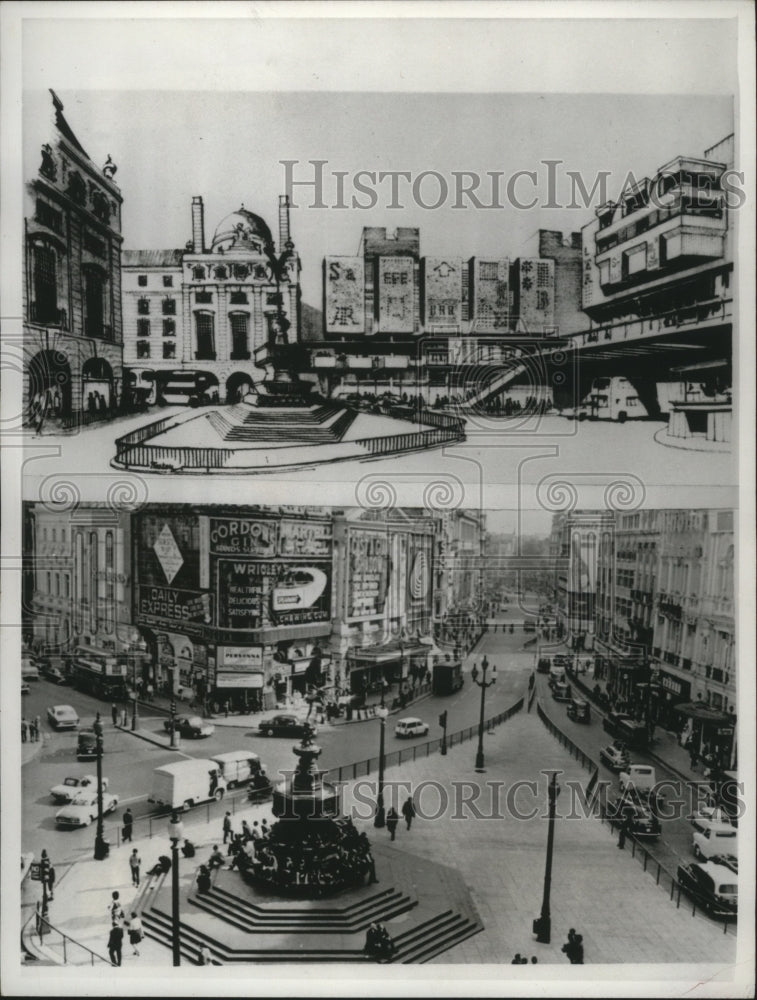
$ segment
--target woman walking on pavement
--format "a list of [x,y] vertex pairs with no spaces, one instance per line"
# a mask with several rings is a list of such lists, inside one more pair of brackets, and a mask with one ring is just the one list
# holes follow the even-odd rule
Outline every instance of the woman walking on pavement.
[[137,945],[143,940],[143,928],[141,919],[136,911],[132,911],[130,920],[127,923],[128,928],[129,940],[133,948],[133,954],[139,957],[139,952]]
[[399,816],[394,807],[391,807],[386,817],[386,826],[391,836],[391,840],[394,841],[396,836],[396,831],[399,820]]

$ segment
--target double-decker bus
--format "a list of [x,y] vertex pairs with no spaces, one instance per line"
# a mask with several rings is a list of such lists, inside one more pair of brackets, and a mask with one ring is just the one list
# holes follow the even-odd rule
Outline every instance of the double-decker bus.
[[76,689],[94,696],[108,700],[124,700],[127,695],[127,663],[126,658],[80,646],[75,652],[73,658],[73,685]]

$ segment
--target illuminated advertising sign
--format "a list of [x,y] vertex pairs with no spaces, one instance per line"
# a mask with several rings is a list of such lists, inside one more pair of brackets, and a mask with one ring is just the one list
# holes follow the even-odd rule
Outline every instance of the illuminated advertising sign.
[[422,261],[423,271],[424,316],[426,324],[430,326],[459,326],[462,318],[462,260],[458,258],[427,257]]
[[415,298],[414,261],[412,257],[401,256],[383,257],[378,258],[378,320],[380,329],[385,332],[413,333],[415,329]]
[[349,571],[347,619],[360,619],[382,614],[385,606],[391,566],[389,557],[388,540],[386,533],[352,529],[349,534],[348,565]]
[[278,554],[283,557],[290,556],[331,557],[332,527],[330,522],[282,520],[279,527],[279,543]]
[[329,561],[316,565],[301,565],[275,560],[266,561],[218,559],[216,565],[218,604],[218,627],[234,631],[249,631],[269,627],[328,621],[331,616],[331,565]]
[[221,555],[249,555],[261,558],[274,557],[277,552],[277,538],[279,523],[273,520],[259,520],[248,518],[211,518],[209,528],[209,553]]
[[228,672],[235,671],[245,672],[249,670],[262,669],[263,665],[263,646],[222,646],[217,648],[217,660],[218,668]]
[[151,512],[143,512],[136,515],[136,533],[137,574],[139,584],[178,588],[178,590],[196,591],[199,587],[200,537],[198,518],[191,514],[185,515],[170,513],[165,515]]
[[339,334],[344,333],[360,334],[365,332],[364,283],[364,263],[362,257],[339,257],[329,256],[324,259],[323,279],[324,283],[324,314],[327,333]]
[[153,586],[141,584],[138,589],[138,602],[137,613],[139,622],[153,623],[167,626],[181,624],[210,624],[212,617],[212,606],[211,595],[172,587]]
[[411,535],[409,541],[407,581],[408,603],[410,607],[419,607],[426,604],[429,599],[431,587],[433,544],[433,537],[429,535]]

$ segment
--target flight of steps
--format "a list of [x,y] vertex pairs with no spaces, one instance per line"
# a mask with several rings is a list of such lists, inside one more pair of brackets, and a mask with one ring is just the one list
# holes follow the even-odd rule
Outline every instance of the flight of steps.
[[308,907],[259,905],[217,886],[207,894],[195,894],[189,897],[189,902],[242,930],[257,933],[281,933],[290,932],[319,933],[358,933],[366,930],[371,921],[386,921],[417,906],[417,901],[393,888],[382,890],[342,908],[326,907]]
[[357,415],[355,411],[335,404],[327,404],[311,408],[267,410],[237,404],[224,410],[215,410],[205,415],[224,442],[238,442],[267,444],[274,443],[301,444],[331,444],[339,442]]

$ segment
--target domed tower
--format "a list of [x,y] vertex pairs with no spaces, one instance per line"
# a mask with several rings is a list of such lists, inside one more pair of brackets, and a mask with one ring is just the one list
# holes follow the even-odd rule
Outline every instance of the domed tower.
[[215,231],[211,247],[211,252],[236,252],[246,250],[255,254],[264,254],[268,250],[273,248],[273,241],[271,232],[265,221],[259,216],[249,211],[242,205],[239,209],[231,213],[220,222]]

